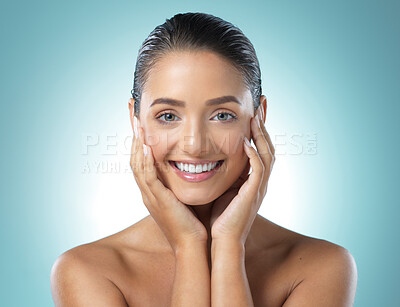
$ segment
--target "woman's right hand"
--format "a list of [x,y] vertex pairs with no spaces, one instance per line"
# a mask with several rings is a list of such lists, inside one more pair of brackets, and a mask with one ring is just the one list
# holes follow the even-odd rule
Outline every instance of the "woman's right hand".
[[130,163],[134,176],[142,195],[143,201],[151,215],[165,235],[175,253],[177,249],[193,243],[207,244],[207,231],[205,227],[195,215],[191,208],[180,201],[176,198],[175,194],[162,183],[157,176],[153,154],[150,146],[146,146],[148,154],[144,156],[144,138],[143,129],[137,125],[137,120],[134,115],[134,127],[135,135],[133,139],[132,146]]

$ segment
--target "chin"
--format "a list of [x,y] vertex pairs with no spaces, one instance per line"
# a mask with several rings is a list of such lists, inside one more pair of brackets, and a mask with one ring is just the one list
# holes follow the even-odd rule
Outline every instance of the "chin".
[[176,196],[178,200],[187,205],[196,206],[204,205],[209,204],[209,203],[214,201],[217,197],[209,197],[211,196],[203,197],[199,197],[198,193],[190,193],[195,195],[188,195],[188,193],[182,193],[182,190],[178,191],[173,191]]

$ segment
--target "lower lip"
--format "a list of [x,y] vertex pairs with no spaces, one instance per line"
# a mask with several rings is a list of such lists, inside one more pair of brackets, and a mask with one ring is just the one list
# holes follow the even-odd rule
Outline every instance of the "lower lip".
[[179,176],[183,179],[190,182],[198,182],[206,180],[213,176],[216,172],[221,166],[224,162],[223,160],[219,161],[218,165],[213,169],[207,172],[203,172],[201,173],[195,174],[184,172],[180,170],[176,167],[174,162],[170,161],[169,162],[173,169],[177,174]]

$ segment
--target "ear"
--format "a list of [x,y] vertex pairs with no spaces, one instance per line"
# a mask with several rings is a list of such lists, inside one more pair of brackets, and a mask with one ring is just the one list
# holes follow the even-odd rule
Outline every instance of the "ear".
[[265,123],[266,118],[267,106],[267,100],[265,95],[261,95],[260,98],[260,104],[262,117],[262,121]]
[[[130,119],[132,127],[133,131],[134,129],[134,124],[133,120],[135,115],[134,108],[134,102],[135,102],[133,98],[130,98],[128,102],[128,104],[130,112]],[[139,117],[136,116],[136,120],[137,120],[138,127],[141,127],[141,125]]]
[[133,121],[134,115],[134,99],[132,98],[130,98],[128,102],[129,109],[130,113],[130,118],[132,129],[133,132],[134,130],[134,125]]

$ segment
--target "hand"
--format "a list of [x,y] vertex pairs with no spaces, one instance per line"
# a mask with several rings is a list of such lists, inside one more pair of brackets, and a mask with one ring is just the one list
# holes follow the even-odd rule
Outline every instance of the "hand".
[[[195,215],[193,209],[179,201],[173,192],[169,189],[158,179],[151,147],[144,145],[144,138],[143,129],[138,127],[136,117],[134,117],[134,132],[138,132],[139,136],[134,136],[132,147],[130,164],[134,174],[135,179],[140,189],[144,203],[155,221],[163,232],[170,244],[174,252],[180,247],[189,243],[194,243],[198,242],[206,244],[207,240],[207,231],[205,227]],[[148,154],[144,157],[144,146],[147,147]]]
[[[210,221],[212,240],[230,240],[244,244],[263,199],[267,191],[267,185],[275,160],[275,150],[268,133],[262,120],[261,108],[260,106],[258,116],[251,118],[251,129],[256,146],[259,151],[252,147],[248,147],[244,144],[245,151],[249,158],[249,162],[246,165],[241,175],[238,179],[227,191],[214,201]],[[250,164],[252,168],[252,173],[248,175]]]

